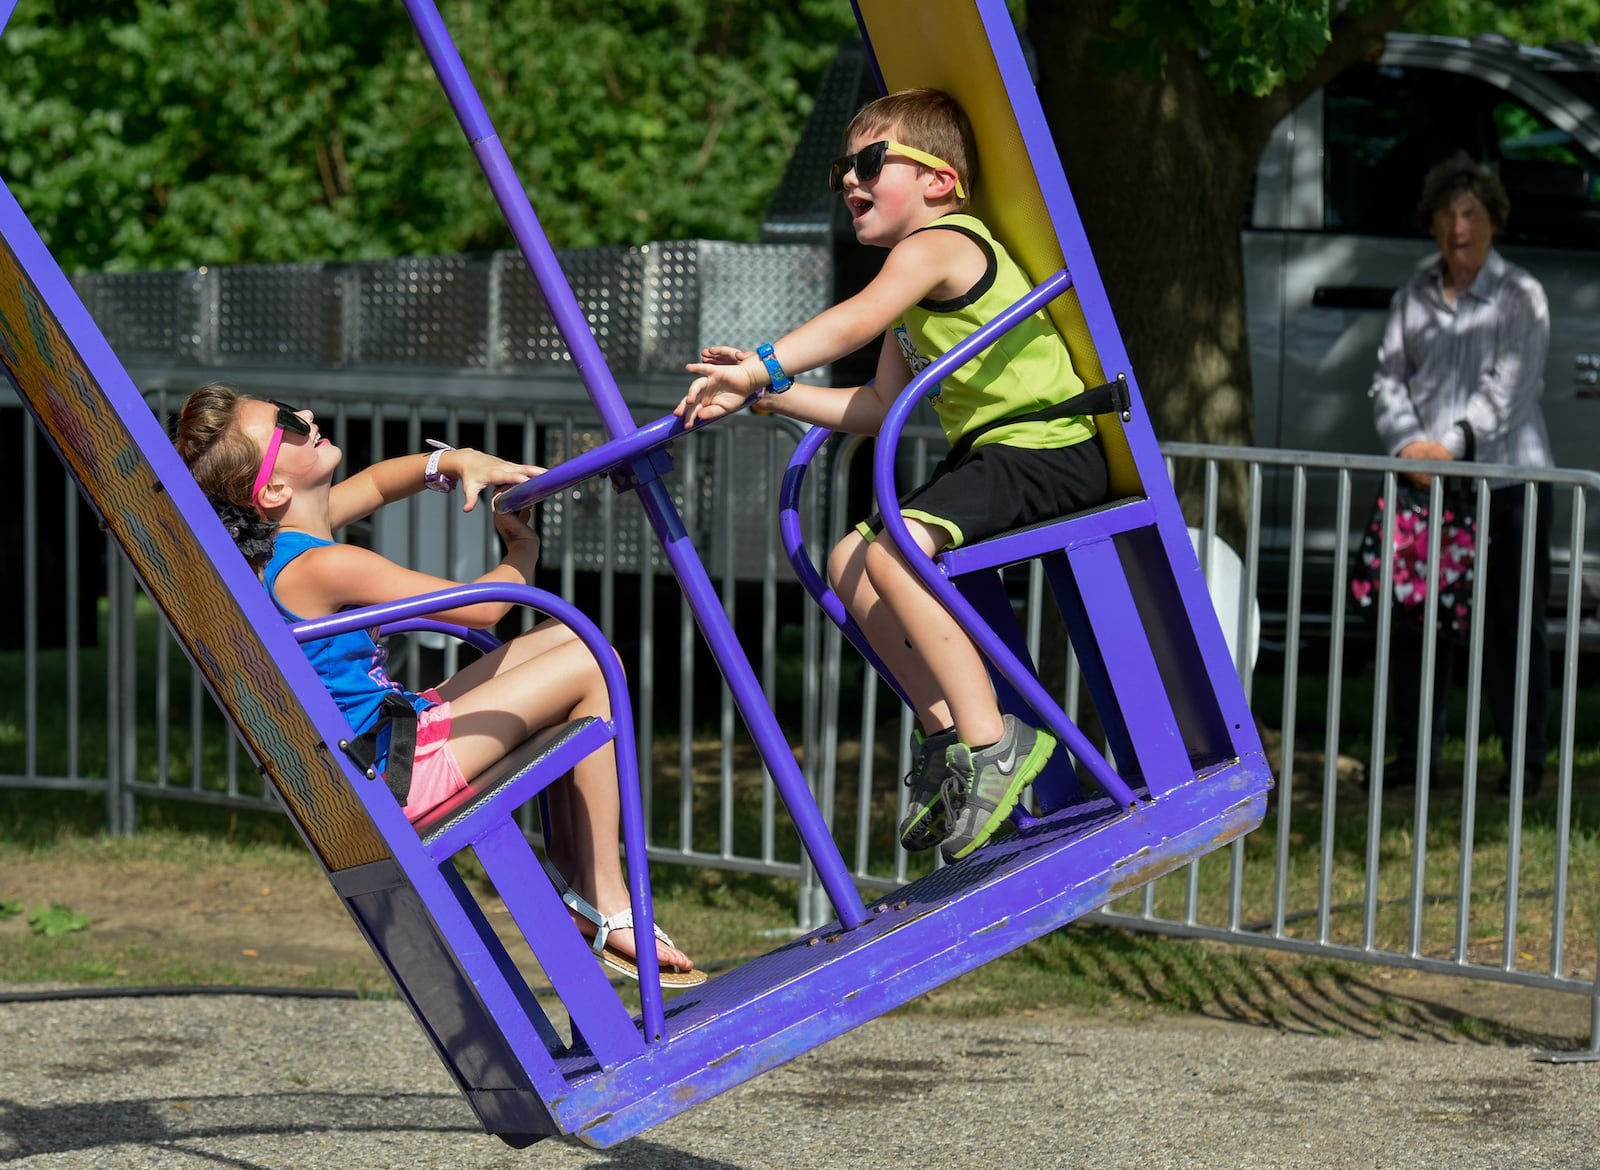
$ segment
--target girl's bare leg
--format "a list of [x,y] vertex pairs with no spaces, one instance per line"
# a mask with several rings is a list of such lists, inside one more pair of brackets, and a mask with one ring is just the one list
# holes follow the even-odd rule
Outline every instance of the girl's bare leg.
[[[472,777],[488,767],[539,728],[583,717],[609,719],[610,711],[602,674],[588,648],[565,626],[547,622],[463,669],[437,689],[452,705],[451,746],[464,773]],[[610,748],[589,755],[551,789],[553,861],[578,893],[608,917],[630,905],[619,849],[620,804],[614,753]],[[658,943],[659,962],[664,966],[690,971],[693,961],[681,951]],[[637,957],[633,930],[613,932],[607,941],[623,954]]]

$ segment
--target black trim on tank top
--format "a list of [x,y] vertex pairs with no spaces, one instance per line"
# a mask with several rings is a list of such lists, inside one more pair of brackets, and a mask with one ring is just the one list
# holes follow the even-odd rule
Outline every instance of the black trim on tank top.
[[947,300],[924,298],[917,306],[929,312],[942,313],[952,312],[974,305],[992,288],[997,276],[997,257],[991,244],[979,233],[961,224],[936,222],[911,234],[932,230],[945,230],[957,232],[967,237],[980,247],[986,259],[986,268],[984,273],[964,295]]

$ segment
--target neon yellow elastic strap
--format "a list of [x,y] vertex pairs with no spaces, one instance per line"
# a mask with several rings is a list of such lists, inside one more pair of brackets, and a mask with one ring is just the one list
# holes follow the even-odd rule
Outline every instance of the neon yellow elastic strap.
[[[887,143],[888,149],[931,169],[954,169],[951,164],[928,153],[889,139]],[[966,199],[966,192],[958,174],[955,187],[955,193],[959,199]]]

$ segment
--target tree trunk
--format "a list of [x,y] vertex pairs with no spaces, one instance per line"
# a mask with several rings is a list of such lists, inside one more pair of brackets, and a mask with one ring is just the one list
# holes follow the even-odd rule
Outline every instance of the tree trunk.
[[1197,53],[1173,45],[1159,80],[1128,72],[1113,75],[1098,66],[1098,42],[1115,35],[1111,22],[1125,0],[1032,0],[1027,11],[1029,35],[1039,57],[1039,94],[1157,435],[1166,440],[1248,445],[1254,436],[1240,232],[1248,206],[1255,165],[1274,125],[1305,96],[1371,48],[1405,8],[1402,4],[1359,20],[1334,22],[1329,46],[1310,75],[1261,97],[1220,94]]
[[[1240,231],[1245,219],[1257,161],[1276,122],[1335,74],[1381,45],[1381,35],[1412,6],[1405,0],[1331,25],[1329,46],[1306,76],[1261,97],[1220,93],[1194,50],[1169,45],[1161,78],[1099,68],[1102,41],[1121,35],[1111,25],[1125,0],[1028,0],[1027,29],[1038,59],[1040,97],[1155,433],[1159,439],[1248,446],[1253,440],[1253,408]],[[1247,519],[1247,474],[1237,465],[1219,479],[1218,534],[1241,550]],[[1204,468],[1180,465],[1177,489],[1190,524],[1200,525]],[[1044,677],[1056,677],[1066,649],[1060,642],[1045,647]]]

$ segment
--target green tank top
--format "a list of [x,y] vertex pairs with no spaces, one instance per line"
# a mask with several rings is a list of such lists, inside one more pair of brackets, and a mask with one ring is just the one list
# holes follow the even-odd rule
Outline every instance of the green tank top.
[[[1072,367],[1066,345],[1042,310],[1015,326],[995,343],[944,378],[931,402],[952,445],[967,431],[1003,418],[1045,408],[1080,393],[1085,386]],[[920,230],[955,230],[969,237],[982,249],[988,261],[984,276],[963,296],[949,300],[926,299],[911,307],[893,330],[913,375],[1027,294],[1034,285],[977,217],[955,212]],[[1064,448],[1094,436],[1096,427],[1091,416],[1077,415],[1042,421],[997,426],[980,437],[973,446],[1001,443],[1028,449]]]

